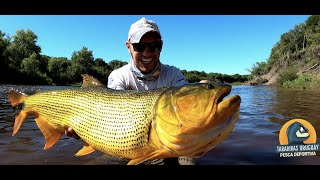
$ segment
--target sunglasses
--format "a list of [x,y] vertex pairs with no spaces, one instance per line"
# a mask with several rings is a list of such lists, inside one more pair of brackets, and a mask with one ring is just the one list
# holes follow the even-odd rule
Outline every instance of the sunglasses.
[[139,52],[143,52],[146,48],[147,47],[148,47],[150,52],[153,53],[153,52],[157,52],[161,51],[162,47],[162,43],[163,45],[162,40],[161,42],[147,43],[132,43],[132,44],[134,51]]

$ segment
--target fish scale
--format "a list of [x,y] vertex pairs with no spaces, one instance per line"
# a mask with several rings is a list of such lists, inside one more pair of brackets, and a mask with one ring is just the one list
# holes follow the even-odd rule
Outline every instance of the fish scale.
[[32,109],[42,115],[47,122],[58,130],[63,131],[68,127],[72,127],[84,141],[103,152],[119,156],[131,154],[140,149],[142,149],[147,145],[148,139],[148,133],[152,119],[151,115],[153,106],[158,98],[165,89],[157,90],[147,93],[137,93],[133,91],[112,91],[111,94],[109,89],[103,88],[99,89],[79,89],[59,90],[35,94],[25,99],[25,110]]

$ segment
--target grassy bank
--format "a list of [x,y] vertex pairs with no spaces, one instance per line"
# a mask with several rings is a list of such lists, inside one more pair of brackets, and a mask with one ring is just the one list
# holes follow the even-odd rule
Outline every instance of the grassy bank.
[[290,80],[282,81],[281,82],[281,78],[278,84],[279,85],[288,88],[293,88],[310,89],[320,89],[320,74],[312,73],[307,73],[296,77],[296,78]]

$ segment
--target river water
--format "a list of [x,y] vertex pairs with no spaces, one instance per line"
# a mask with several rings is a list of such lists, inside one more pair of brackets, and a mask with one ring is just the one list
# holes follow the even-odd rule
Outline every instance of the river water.
[[[277,147],[279,145],[279,132],[281,128],[287,121],[297,118],[307,120],[314,128],[317,135],[317,140],[320,136],[320,90],[303,90],[279,88],[268,86],[233,86],[230,96],[236,94],[240,95],[242,99],[240,109],[240,115],[233,131],[227,139],[196,161],[200,165],[302,165],[320,165],[320,153],[316,152],[317,155],[310,156],[280,157]],[[77,88],[68,86],[29,86],[7,85],[0,85],[0,165],[22,165],[26,164],[35,165],[60,165],[115,164],[121,164],[117,158],[109,157],[104,159],[104,161],[95,161],[103,155],[99,151],[85,156],[77,157],[74,155],[83,145],[82,141],[64,136],[51,148],[47,150],[43,150],[44,144],[44,138],[32,117],[27,118],[16,135],[12,137],[12,130],[14,119],[14,113],[8,100],[8,91],[13,88],[28,94],[33,94],[37,88],[43,91],[52,89]]]

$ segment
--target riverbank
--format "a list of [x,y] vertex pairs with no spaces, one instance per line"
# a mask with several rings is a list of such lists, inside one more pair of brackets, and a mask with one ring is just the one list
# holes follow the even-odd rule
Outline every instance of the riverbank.
[[320,89],[320,74],[312,73],[307,73],[299,76],[295,79],[290,81],[287,81],[283,82],[282,86],[288,88],[293,88],[310,89]]
[[246,84],[249,85],[270,85],[288,88],[307,89],[320,89],[320,75],[319,73],[311,72],[305,73],[298,75],[295,73],[287,72],[279,74],[275,73],[269,74],[254,78],[253,80],[247,82]]

